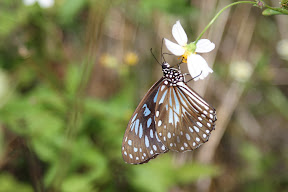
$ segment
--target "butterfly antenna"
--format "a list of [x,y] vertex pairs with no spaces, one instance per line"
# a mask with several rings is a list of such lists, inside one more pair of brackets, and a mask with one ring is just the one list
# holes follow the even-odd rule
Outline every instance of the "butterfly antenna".
[[154,58],[157,62],[160,66],[161,65],[155,56],[152,51],[152,47],[150,50],[150,51]]
[[166,63],[167,63],[164,57],[163,51],[162,51],[164,39],[163,37],[162,39],[161,52],[161,57],[162,55],[161,60],[162,63],[162,57],[164,61]]

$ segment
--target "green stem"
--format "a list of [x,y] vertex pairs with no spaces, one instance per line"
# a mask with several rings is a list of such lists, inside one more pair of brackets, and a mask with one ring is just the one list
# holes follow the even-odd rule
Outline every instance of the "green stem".
[[288,15],[288,10],[282,9],[284,8],[272,7],[270,6],[265,4],[264,7],[272,10],[277,11],[284,14]]
[[238,1],[240,2],[235,2],[228,5],[221,9],[214,17],[204,29],[198,37],[194,43],[196,44],[203,35],[207,30],[214,22],[224,10],[232,6],[239,4],[257,4],[253,1]]

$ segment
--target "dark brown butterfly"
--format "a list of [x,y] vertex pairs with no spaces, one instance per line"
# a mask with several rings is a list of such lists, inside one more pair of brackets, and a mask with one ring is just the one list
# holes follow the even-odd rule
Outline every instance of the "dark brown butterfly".
[[184,76],[179,69],[172,68],[167,62],[163,62],[162,65],[163,77],[151,87],[137,107],[130,120],[126,129],[122,145],[122,155],[125,162],[132,164],[139,164],[146,163],[160,154],[171,150],[181,152],[193,150],[197,148],[202,144],[208,141],[211,131],[215,129],[216,114],[216,110],[210,105],[184,82]]

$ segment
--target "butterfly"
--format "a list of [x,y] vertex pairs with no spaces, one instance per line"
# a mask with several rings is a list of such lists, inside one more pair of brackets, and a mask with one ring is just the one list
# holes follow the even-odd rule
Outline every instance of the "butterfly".
[[197,148],[202,144],[208,141],[211,131],[215,129],[216,114],[216,110],[210,105],[184,82],[184,76],[179,69],[173,68],[165,60],[162,64],[163,77],[150,88],[139,104],[132,116],[129,122],[124,135],[122,145],[122,155],[125,162],[131,164],[143,164],[156,157],[160,154],[168,152],[170,150],[179,152],[190,151]]

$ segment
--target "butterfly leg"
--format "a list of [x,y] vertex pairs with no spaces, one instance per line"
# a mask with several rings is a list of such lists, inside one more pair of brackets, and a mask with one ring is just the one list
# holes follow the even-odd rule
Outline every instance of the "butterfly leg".
[[[194,79],[198,77],[202,74],[202,70],[201,73],[195,77],[193,77],[189,80],[184,83],[187,83]],[[184,73],[186,74],[183,74],[183,76],[187,75],[192,76],[188,73]]]

